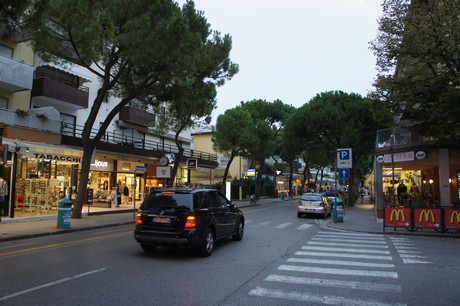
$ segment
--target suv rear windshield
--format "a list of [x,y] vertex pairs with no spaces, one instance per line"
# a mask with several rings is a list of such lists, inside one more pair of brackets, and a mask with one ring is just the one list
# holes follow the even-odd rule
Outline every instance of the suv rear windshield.
[[195,209],[199,208],[202,200],[203,193],[199,192],[200,193],[163,193],[155,192],[150,195],[142,204],[141,209],[147,209],[149,210],[153,208],[168,207]]

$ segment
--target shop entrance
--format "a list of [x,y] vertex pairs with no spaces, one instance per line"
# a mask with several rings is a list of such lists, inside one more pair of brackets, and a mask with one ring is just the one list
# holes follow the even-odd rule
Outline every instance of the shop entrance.
[[144,196],[143,192],[144,188],[144,181],[141,175],[137,175],[130,173],[117,173],[117,185],[119,186],[122,197],[122,205],[132,205],[134,204],[133,200],[135,199],[136,205],[140,205],[143,200]]

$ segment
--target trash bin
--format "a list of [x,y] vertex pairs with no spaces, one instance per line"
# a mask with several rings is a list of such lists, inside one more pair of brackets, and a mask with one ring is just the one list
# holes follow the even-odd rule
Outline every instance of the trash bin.
[[58,212],[57,227],[63,229],[70,228],[71,221],[72,207],[72,201],[67,198],[63,198],[62,200],[58,202]]
[[339,223],[343,222],[344,208],[344,207],[343,203],[341,203],[333,202],[333,212],[332,210],[333,222],[335,223]]
[[283,192],[281,192],[281,200],[285,200],[285,193]]

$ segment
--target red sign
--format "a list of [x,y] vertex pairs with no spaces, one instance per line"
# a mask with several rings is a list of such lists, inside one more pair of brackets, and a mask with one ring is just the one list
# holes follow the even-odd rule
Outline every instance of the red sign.
[[414,208],[414,227],[417,228],[428,228],[432,229],[441,228],[441,218],[440,209],[428,209]]
[[411,222],[410,221],[410,208],[385,208],[385,226],[392,227],[410,227]]
[[460,230],[460,209],[446,209],[444,210],[445,222],[445,229],[449,229]]

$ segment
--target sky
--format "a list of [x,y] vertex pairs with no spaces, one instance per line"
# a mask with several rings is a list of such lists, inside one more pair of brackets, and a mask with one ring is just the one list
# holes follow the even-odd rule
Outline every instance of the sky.
[[[222,36],[228,33],[232,38],[232,50],[230,54],[231,61],[239,65],[239,73],[217,90],[217,108],[213,113],[213,124],[216,120],[218,115],[239,105],[241,101],[249,101],[255,99],[262,99],[271,102],[277,99],[295,107],[300,107],[321,92],[339,90],[349,93],[357,93],[365,97],[372,88],[372,83],[376,76],[376,59],[369,47],[369,42],[375,39],[377,34],[378,20],[382,12],[382,0],[194,0],[196,9],[202,11],[212,29],[220,32]],[[186,0],[178,0],[178,4],[183,4]]]

